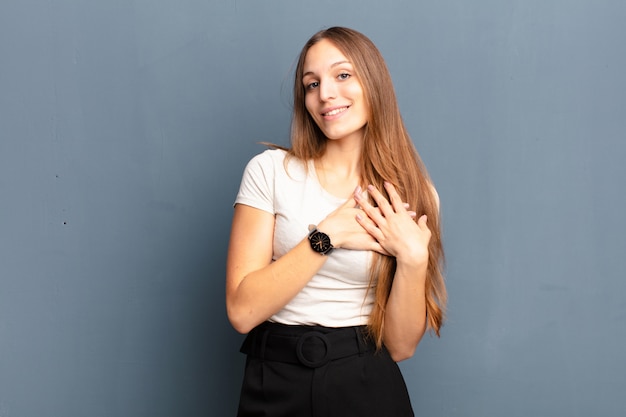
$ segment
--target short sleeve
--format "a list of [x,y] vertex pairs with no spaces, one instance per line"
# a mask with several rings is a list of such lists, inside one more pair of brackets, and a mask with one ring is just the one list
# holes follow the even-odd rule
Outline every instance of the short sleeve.
[[251,159],[247,165],[244,171],[239,191],[234,204],[244,204],[270,213],[275,215],[274,200],[274,194],[275,172],[274,162],[269,151],[265,151]]

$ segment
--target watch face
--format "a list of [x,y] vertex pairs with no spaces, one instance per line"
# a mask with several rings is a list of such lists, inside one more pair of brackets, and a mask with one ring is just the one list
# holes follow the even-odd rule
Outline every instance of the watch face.
[[310,239],[311,241],[311,245],[315,251],[322,253],[327,251],[332,248],[331,242],[329,237],[325,233],[317,232],[312,235]]

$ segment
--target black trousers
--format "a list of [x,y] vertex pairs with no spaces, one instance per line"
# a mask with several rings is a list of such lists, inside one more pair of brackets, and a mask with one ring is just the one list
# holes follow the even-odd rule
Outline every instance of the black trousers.
[[238,413],[239,417],[414,417],[405,383],[398,367],[385,348],[376,352],[374,343],[365,336],[364,327],[331,328],[307,326],[289,326],[272,323],[263,323],[252,331],[245,340],[241,350],[247,357]]

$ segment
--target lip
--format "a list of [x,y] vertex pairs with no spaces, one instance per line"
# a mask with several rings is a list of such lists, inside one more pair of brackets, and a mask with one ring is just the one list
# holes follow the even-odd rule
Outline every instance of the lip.
[[[350,107],[350,105],[343,105],[339,106],[335,106],[323,109],[320,113],[321,117],[322,117],[326,120],[332,120],[336,118],[341,117]],[[328,113],[332,112],[341,109],[346,109],[344,110],[332,115],[328,115]]]

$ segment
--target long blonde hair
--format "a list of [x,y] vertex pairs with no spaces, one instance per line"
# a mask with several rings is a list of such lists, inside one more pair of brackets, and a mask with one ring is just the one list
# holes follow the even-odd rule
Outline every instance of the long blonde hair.
[[[323,39],[329,40],[349,59],[362,86],[367,106],[370,112],[365,132],[360,163],[363,184],[371,184],[384,191],[383,181],[391,182],[395,186],[403,200],[420,216],[426,213],[431,234],[426,282],[426,308],[428,328],[440,336],[440,329],[444,321],[447,296],[443,275],[444,254],[442,245],[440,220],[437,197],[427,172],[408,134],[400,114],[391,78],[383,57],[373,43],[364,35],[354,30],[341,27],[331,27],[317,33],[310,38],[301,51],[296,67],[293,94],[294,103],[291,130],[291,147],[288,155],[304,160],[316,160],[324,154],[327,140],[305,107],[305,91],[302,80],[304,62],[309,48]],[[380,349],[382,345],[385,311],[392,285],[396,267],[396,258],[375,253],[370,274],[370,282],[376,282],[375,302],[368,324],[369,332]]]

